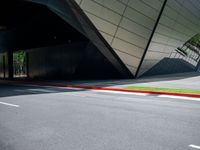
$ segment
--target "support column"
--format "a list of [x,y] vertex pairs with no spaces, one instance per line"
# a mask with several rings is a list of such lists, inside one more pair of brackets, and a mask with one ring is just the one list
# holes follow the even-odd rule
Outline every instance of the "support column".
[[8,59],[8,77],[9,79],[13,79],[13,52],[12,51],[8,51],[7,53]]
[[26,52],[26,70],[27,78],[29,78],[29,54],[30,53]]
[[199,60],[196,70],[198,72],[200,72],[200,60]]
[[6,76],[6,63],[5,60],[6,62],[5,55],[5,54],[3,54],[3,77],[5,80]]

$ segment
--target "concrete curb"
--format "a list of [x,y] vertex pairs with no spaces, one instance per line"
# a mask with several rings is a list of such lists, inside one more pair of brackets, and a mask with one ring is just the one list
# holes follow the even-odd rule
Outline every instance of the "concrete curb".
[[113,88],[101,87],[89,86],[75,85],[71,85],[55,84],[46,84],[49,86],[65,87],[68,88],[76,88],[85,89],[92,90],[96,90],[113,91],[122,92],[137,93],[149,94],[156,95],[165,95],[176,96],[189,97],[196,98],[200,98],[200,94],[195,94],[185,93],[181,93],[165,92],[152,91],[136,90],[129,90],[117,88]]
[[[13,84],[12,83],[32,85],[47,86],[57,87],[70,88],[84,89],[89,90],[106,91],[112,91],[121,92],[136,93],[140,93],[154,95],[163,95],[176,96],[187,97],[196,98],[200,98],[200,94],[183,93],[167,92],[152,91],[138,90],[131,90],[116,88],[103,87],[93,86],[76,85],[71,85],[61,84],[57,83],[53,84],[42,82],[33,82],[35,83],[31,82],[27,81],[28,82],[24,81],[23,82],[21,81],[9,81],[10,82],[9,83]],[[7,82],[5,83],[8,83],[8,80]]]

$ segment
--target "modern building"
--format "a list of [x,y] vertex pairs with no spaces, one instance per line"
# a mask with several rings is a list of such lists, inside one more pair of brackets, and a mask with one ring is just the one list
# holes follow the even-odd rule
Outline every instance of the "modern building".
[[26,73],[28,78],[75,79],[94,79],[117,78],[134,78],[142,76],[165,74],[195,71],[199,71],[200,61],[200,0],[15,0],[17,1],[1,0],[0,6],[0,78],[12,78],[14,75],[13,53],[20,51],[24,51],[26,55]]

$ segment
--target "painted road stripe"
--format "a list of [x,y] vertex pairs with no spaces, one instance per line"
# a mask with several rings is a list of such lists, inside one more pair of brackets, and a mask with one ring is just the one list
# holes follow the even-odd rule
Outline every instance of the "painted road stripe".
[[97,92],[111,93],[116,94],[120,94],[133,95],[146,96],[150,94],[144,93],[138,93],[134,92],[136,93],[128,92],[116,91],[102,90],[91,90]]
[[158,97],[168,98],[179,99],[187,100],[200,101],[200,98],[184,97],[182,96],[178,96],[164,95],[158,95]]
[[128,90],[113,88],[107,88],[84,86],[69,85],[57,84],[39,84],[35,85],[29,84],[23,84],[24,86],[28,86],[51,87],[55,87],[68,89],[77,90],[81,90],[85,89],[86,90],[102,92],[124,94],[143,96],[154,95],[159,95],[156,97],[161,97],[170,98],[186,100],[200,101],[199,95],[193,94],[195,95],[187,94],[173,93],[169,93],[169,95],[162,92],[157,92],[153,91],[151,92],[136,90]]
[[200,146],[195,145],[191,144],[190,146],[189,144],[189,147],[197,149],[200,149]]
[[[78,88],[68,87],[64,87],[65,89],[76,90],[83,90],[85,88]],[[62,88],[63,88],[63,87],[62,86]]]
[[0,104],[1,104],[14,107],[19,107],[21,106],[13,104],[2,102],[0,102]]

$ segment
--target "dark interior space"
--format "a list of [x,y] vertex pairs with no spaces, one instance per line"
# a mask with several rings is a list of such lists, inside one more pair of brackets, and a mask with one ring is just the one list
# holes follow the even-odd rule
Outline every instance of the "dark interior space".
[[[116,79],[125,78],[116,70],[118,69],[114,69],[112,65],[101,53],[92,43],[89,43],[86,48],[85,51],[84,56],[76,70],[75,78],[80,79]],[[92,72],[95,72],[95,74],[90,73]]]
[[7,3],[3,4],[0,4],[2,9],[0,9],[0,14],[1,21],[0,25],[1,29],[0,31],[1,41],[1,49],[6,50],[18,50],[34,48],[46,46],[63,44],[69,42],[84,41],[88,41],[85,37],[68,24],[45,6],[39,4],[28,2],[22,1],[18,1],[13,4],[9,5]]
[[[70,79],[95,79],[118,78],[122,78],[124,77],[98,49],[88,38],[78,31],[75,28],[52,11],[47,6],[32,2],[21,0],[14,1],[0,1],[0,53],[5,53],[5,55],[8,60],[6,64],[9,69],[9,77],[13,78],[13,59],[12,55],[14,52],[24,50],[27,54],[27,76],[31,79],[53,79],[57,80]],[[6,74],[0,69],[1,74]]]

